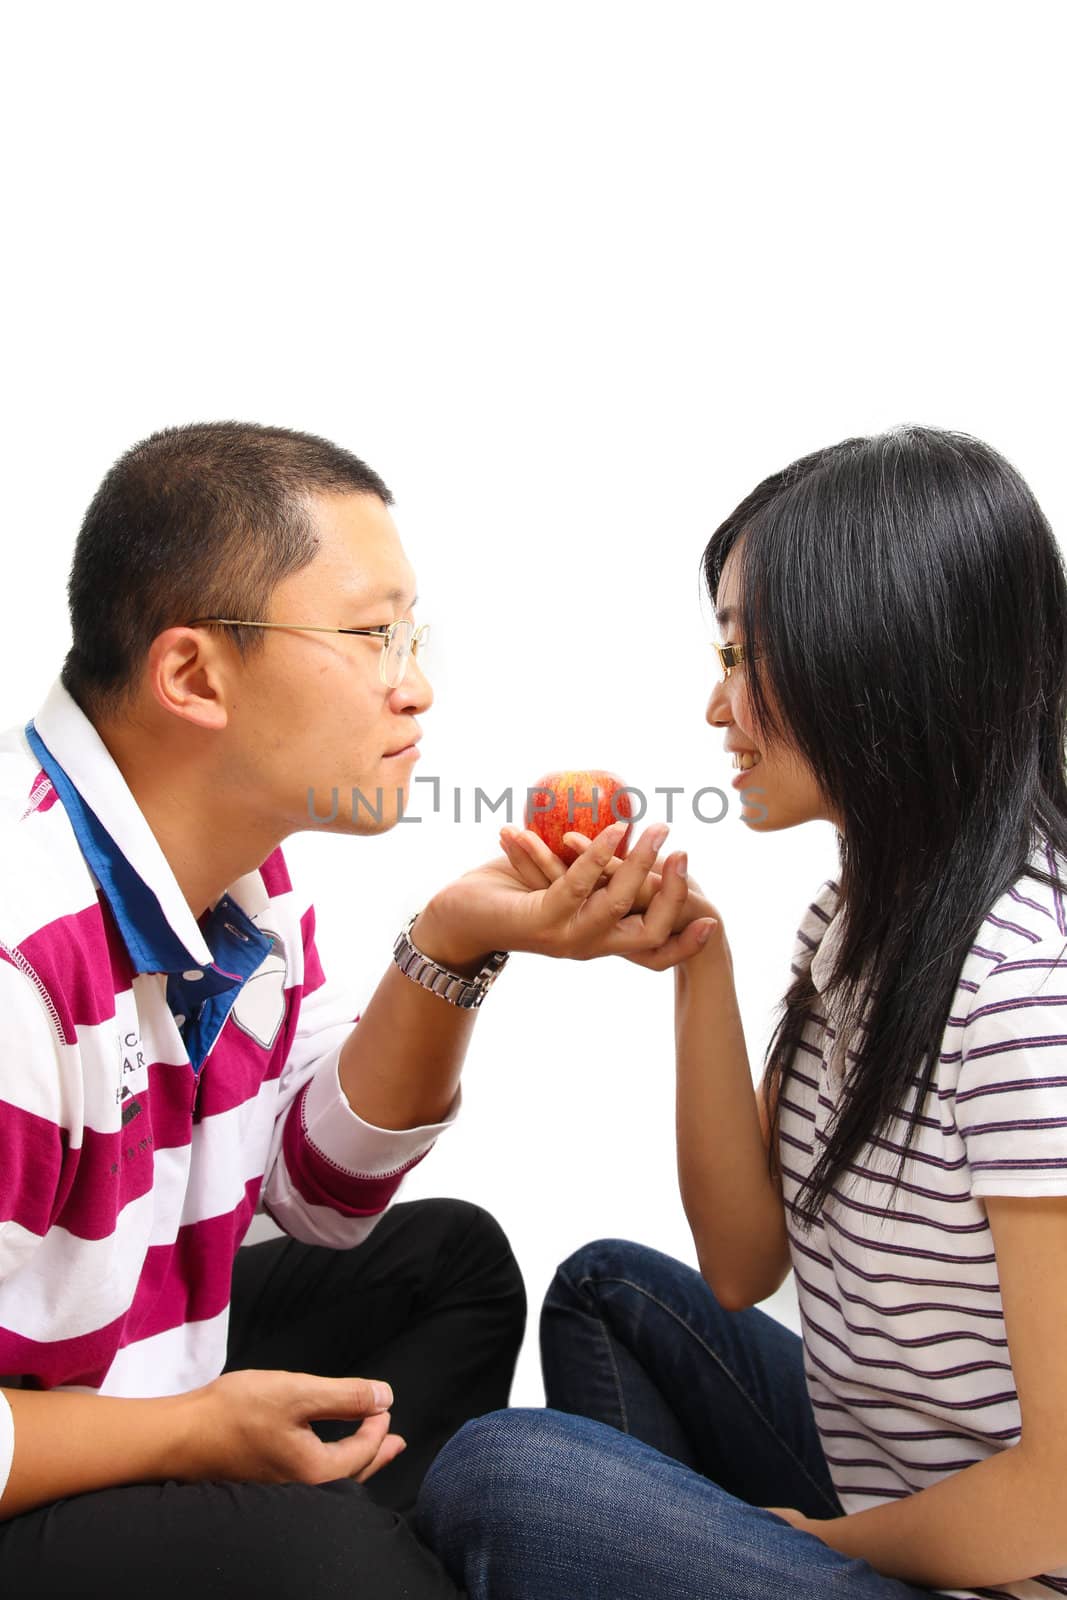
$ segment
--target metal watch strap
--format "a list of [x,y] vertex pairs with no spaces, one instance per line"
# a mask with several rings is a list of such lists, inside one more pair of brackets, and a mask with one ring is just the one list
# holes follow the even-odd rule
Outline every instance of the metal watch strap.
[[410,931],[419,913],[415,912],[394,942],[393,958],[403,975],[459,1008],[470,1009],[479,1007],[489,989],[508,960],[508,952],[494,951],[478,973],[468,978],[452,972],[418,950],[410,938]]

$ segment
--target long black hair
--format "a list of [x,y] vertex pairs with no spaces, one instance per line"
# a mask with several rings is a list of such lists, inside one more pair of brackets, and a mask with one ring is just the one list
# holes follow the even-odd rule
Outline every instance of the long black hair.
[[[857,1030],[854,1057],[828,1138],[793,1206],[808,1225],[865,1143],[895,1114],[906,1118],[898,1180],[925,1101],[964,958],[989,907],[1023,874],[1062,889],[1055,854],[1067,851],[1067,581],[1059,548],[1035,497],[1016,470],[989,446],[964,434],[909,425],[871,438],[853,438],[806,456],[761,482],[712,535],[703,556],[704,579],[713,601],[726,558],[738,544],[738,618],[754,734],[763,749],[782,740],[804,757],[838,823],[840,939],[825,990]],[[762,1090],[771,1120],[770,1162],[777,1168],[777,1105],[807,1018],[820,998],[806,970],[787,989],[766,1055]],[[1048,841],[1052,874],[1028,865],[1036,846]]]

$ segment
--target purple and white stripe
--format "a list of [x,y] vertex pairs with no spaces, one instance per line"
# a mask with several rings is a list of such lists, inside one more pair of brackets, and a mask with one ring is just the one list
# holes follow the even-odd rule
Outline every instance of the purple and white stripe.
[[[788,1210],[826,1140],[842,1086],[831,1061],[856,1059],[854,1052],[842,1052],[830,995],[820,993],[822,1015],[809,1015],[780,1108],[779,1151],[811,1399],[832,1478],[846,1512],[910,1494],[1018,1442],[1021,1422],[984,1195],[1067,1195],[1067,914],[1062,895],[1024,875],[994,904],[971,944],[950,1010],[934,1078],[896,1189],[892,1188],[903,1146],[903,1123],[898,1117],[871,1139],[835,1187],[815,1227],[805,1233]],[[826,882],[801,922],[791,964],[795,974],[809,971],[820,992],[830,966],[840,885]],[[950,1591],[968,1600],[982,1594],[1024,1600],[1067,1590],[1067,1568],[994,1589]],[[1043,847],[1031,860],[1047,870],[1050,856]]]

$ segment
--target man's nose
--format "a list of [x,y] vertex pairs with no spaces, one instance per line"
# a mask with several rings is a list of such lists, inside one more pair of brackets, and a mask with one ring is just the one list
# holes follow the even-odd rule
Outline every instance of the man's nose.
[[390,691],[395,707],[398,711],[423,712],[431,706],[434,698],[433,691],[425,672],[417,657],[412,653],[407,660],[404,678],[400,684]]

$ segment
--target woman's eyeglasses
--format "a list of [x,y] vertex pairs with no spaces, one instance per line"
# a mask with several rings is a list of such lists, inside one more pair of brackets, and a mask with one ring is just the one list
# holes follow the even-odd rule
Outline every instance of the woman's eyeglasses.
[[730,644],[722,645],[714,641],[712,647],[717,653],[722,673],[722,680],[726,681],[735,667],[742,665],[748,660],[759,660],[760,656],[752,656],[747,654],[744,646],[737,644]]

